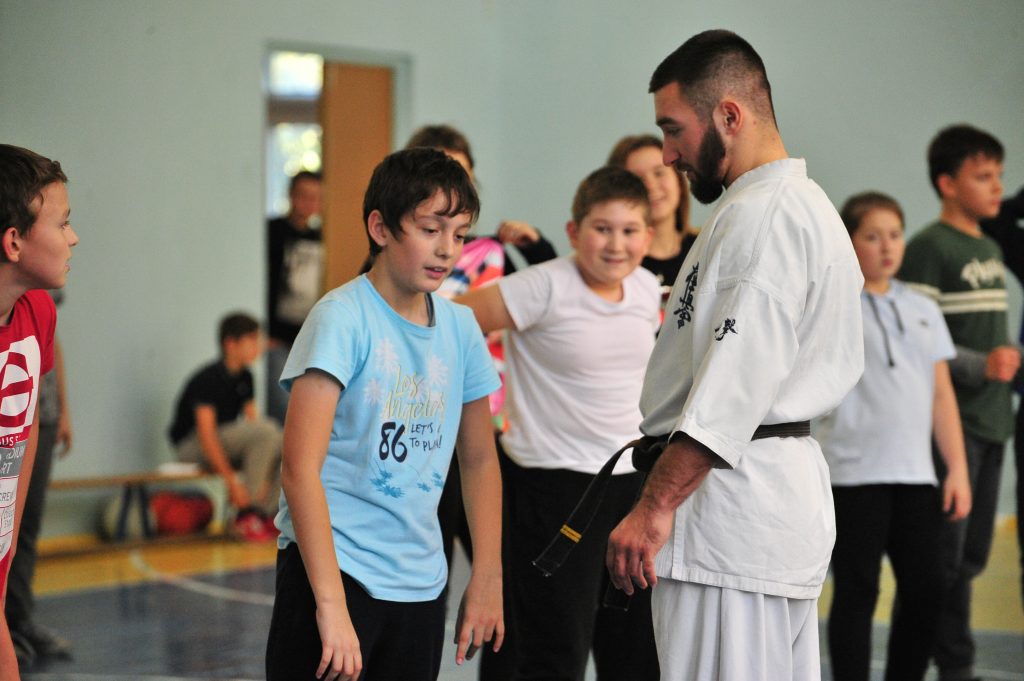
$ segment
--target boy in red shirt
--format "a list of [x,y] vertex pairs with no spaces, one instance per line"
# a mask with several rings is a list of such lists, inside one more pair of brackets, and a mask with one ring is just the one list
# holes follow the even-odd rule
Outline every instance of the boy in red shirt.
[[[65,284],[72,248],[79,241],[70,224],[66,177],[58,163],[23,148],[0,144],[0,323],[0,421],[0,607],[6,593],[6,582],[34,459],[38,427],[38,389],[40,377],[53,368],[53,350],[56,315],[53,301],[44,289],[60,288]],[[6,619],[0,617],[0,681],[19,680],[18,667]]]

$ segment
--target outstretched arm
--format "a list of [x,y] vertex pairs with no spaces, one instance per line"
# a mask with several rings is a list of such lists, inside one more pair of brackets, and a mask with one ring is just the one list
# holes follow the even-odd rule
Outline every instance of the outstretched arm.
[[320,473],[325,460],[338,399],[342,389],[341,384],[328,374],[311,369],[293,382],[285,424],[282,460],[282,487],[291,513],[299,550],[311,584],[316,604],[316,621],[322,644],[322,657],[315,675],[328,681],[353,681],[359,677],[362,667],[360,646],[347,609],[347,603],[335,551],[329,513]]
[[463,405],[457,447],[462,484],[462,490],[474,553],[471,577],[460,605],[456,627],[456,663],[461,664],[487,642],[493,640],[496,653],[502,646],[504,635],[501,550],[501,513],[502,483],[495,447],[488,396]]
[[456,303],[466,305],[472,309],[479,325],[485,334],[502,329],[516,329],[516,325],[512,319],[498,285],[491,285],[481,287],[455,299]]
[[629,594],[633,593],[635,584],[641,588],[655,585],[657,581],[654,564],[656,555],[666,542],[671,532],[675,510],[698,488],[718,461],[718,457],[703,444],[684,434],[677,434],[664,450],[647,479],[640,499],[632,511],[622,520],[609,537],[606,561],[613,585]]

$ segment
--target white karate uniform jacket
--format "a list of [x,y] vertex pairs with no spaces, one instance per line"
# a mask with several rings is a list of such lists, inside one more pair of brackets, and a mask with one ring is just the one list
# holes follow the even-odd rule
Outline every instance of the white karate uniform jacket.
[[653,436],[682,431],[716,452],[722,463],[677,510],[673,535],[656,559],[658,577],[799,599],[819,596],[836,534],[828,468],[816,441],[809,437],[749,440],[759,425],[809,420],[834,408],[860,377],[864,366],[860,293],[864,281],[844,225],[824,192],[807,177],[803,159],[786,159],[761,166],[742,175],[728,188],[688,255],[668,301],[664,323],[647,369],[641,401],[642,431]]

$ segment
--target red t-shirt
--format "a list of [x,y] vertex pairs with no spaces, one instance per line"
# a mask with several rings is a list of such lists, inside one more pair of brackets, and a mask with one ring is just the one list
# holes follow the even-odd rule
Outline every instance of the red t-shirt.
[[40,377],[52,369],[54,361],[54,337],[56,321],[55,306],[47,291],[33,290],[27,292],[16,301],[8,324],[0,327],[0,594],[4,591],[11,554],[11,547],[14,536],[15,506],[18,483],[28,439],[35,415],[39,393]]

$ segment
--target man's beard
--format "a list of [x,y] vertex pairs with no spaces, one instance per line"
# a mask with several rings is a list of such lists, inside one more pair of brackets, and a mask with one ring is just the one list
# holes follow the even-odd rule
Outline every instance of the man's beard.
[[[718,176],[718,169],[721,161],[725,155],[725,151],[722,139],[711,120],[702,139],[695,168],[693,168],[693,178],[690,182],[690,191],[695,198],[703,204],[709,204],[717,200],[724,190],[723,178]],[[677,162],[677,169],[683,170]]]

